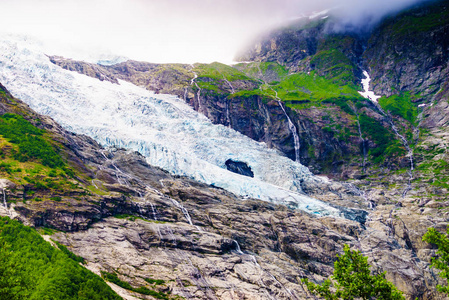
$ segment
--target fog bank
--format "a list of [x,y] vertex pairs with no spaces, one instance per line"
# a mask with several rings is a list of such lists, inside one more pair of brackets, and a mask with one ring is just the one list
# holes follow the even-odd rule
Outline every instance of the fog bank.
[[366,25],[366,19],[371,24],[385,15],[423,1],[417,0],[318,0],[313,2],[301,0],[120,0],[3,0],[0,3],[2,14],[0,21],[0,31],[32,35],[44,41],[49,54],[63,55],[77,59],[96,60],[92,53],[102,54],[103,58],[112,53],[138,60],[153,62],[181,62],[186,63],[219,61],[230,62],[238,50],[255,36],[288,20],[309,15],[315,12],[334,7],[334,13],[345,20],[344,24],[354,27]]

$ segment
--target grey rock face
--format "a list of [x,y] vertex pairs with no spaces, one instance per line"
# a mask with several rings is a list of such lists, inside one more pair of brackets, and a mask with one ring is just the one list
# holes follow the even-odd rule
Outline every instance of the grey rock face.
[[[449,42],[447,38],[449,34],[449,25],[442,16],[446,16],[449,9],[448,1],[440,1],[436,5],[418,9],[404,13],[398,17],[389,19],[375,30],[368,42],[367,48],[363,56],[372,74],[374,91],[378,94],[389,96],[402,91],[411,91],[415,94],[420,94],[420,100],[429,101],[432,95],[440,91],[441,87],[447,83],[449,72],[448,66],[449,56]],[[413,24],[414,19],[417,23]]]
[[[86,259],[88,267],[95,272],[118,272],[120,278],[136,287],[143,286],[162,292],[193,299],[306,299],[310,296],[299,279],[306,277],[319,282],[332,273],[333,263],[345,244],[360,250],[369,257],[375,271],[386,270],[388,278],[404,291],[409,299],[443,299],[433,289],[438,281],[429,268],[429,261],[436,251],[420,239],[428,227],[434,226],[442,230],[447,224],[447,212],[438,208],[444,203],[435,201],[415,201],[419,191],[413,191],[397,205],[402,193],[395,190],[381,190],[378,186],[365,184],[368,189],[363,198],[363,193],[351,184],[340,183],[322,178],[303,182],[302,186],[309,195],[348,209],[356,218],[361,209],[369,212],[364,224],[341,218],[319,218],[281,206],[252,199],[243,199],[221,189],[198,183],[187,178],[174,177],[160,169],[148,165],[140,154],[123,150],[105,150],[89,138],[72,134],[65,131],[51,119],[37,115],[18,100],[1,98],[4,112],[21,112],[31,120],[40,119],[40,126],[48,129],[69,162],[81,172],[83,178],[74,178],[80,187],[62,193],[60,201],[50,200],[53,192],[49,190],[40,190],[35,193],[46,201],[26,201],[25,186],[5,184],[5,195],[9,210],[14,209],[16,217],[31,225],[46,226],[61,230],[51,237],[66,245],[70,250]],[[122,289],[117,289],[126,297],[147,297]],[[162,285],[149,284],[145,278],[164,280]],[[100,191],[87,193],[83,187],[91,184]],[[375,208],[369,209],[371,201]]]

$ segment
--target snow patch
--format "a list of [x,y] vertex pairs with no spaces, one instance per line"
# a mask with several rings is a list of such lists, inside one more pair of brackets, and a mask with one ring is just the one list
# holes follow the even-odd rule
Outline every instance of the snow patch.
[[329,13],[330,9],[328,9],[321,11],[317,12],[313,12],[309,17],[310,21],[312,19],[314,19],[321,16],[327,15]]
[[364,70],[363,73],[365,77],[365,78],[361,80],[361,81],[363,88],[364,91],[362,92],[359,91],[359,92],[363,97],[368,99],[376,103],[381,96],[375,95],[374,92],[369,90],[370,83],[371,79],[367,71]]

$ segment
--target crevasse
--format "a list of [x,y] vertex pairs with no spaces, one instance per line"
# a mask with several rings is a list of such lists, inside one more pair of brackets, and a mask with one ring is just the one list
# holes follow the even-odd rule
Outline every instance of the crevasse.
[[[0,39],[0,81],[15,96],[23,100],[39,113],[49,115],[69,131],[90,136],[104,146],[114,146],[133,149],[144,155],[149,163],[167,170],[173,174],[187,176],[202,182],[226,189],[236,194],[289,205],[308,212],[320,215],[340,215],[339,210],[301,193],[300,180],[313,176],[306,167],[283,156],[277,151],[267,148],[265,144],[256,142],[241,134],[225,126],[212,124],[207,118],[195,111],[184,102],[173,95],[157,95],[135,85],[121,81],[119,85],[99,80],[65,70],[51,63],[38,42],[23,36],[5,36]],[[246,162],[254,172],[254,178],[247,177],[227,171],[224,163],[229,159]]]

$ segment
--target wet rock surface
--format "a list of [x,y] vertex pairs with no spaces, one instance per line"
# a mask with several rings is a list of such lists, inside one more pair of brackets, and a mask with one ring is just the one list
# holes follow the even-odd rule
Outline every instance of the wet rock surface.
[[[45,201],[29,201],[24,186],[15,185],[3,180],[7,207],[0,205],[0,213],[20,219],[26,224],[38,227],[43,226],[59,230],[50,237],[64,244],[76,254],[85,258],[90,269],[97,273],[101,271],[117,272],[120,279],[136,287],[145,286],[158,291],[191,299],[306,299],[311,298],[299,279],[306,277],[319,282],[331,274],[336,255],[348,244],[368,256],[374,271],[387,271],[387,277],[406,293],[408,299],[444,299],[434,289],[438,279],[429,267],[429,262],[436,250],[420,240],[427,228],[433,226],[443,230],[447,223],[447,212],[438,208],[445,203],[418,199],[419,191],[412,191],[403,200],[401,191],[380,189],[377,184],[357,183],[369,187],[362,192],[354,185],[317,177],[303,182],[302,187],[309,195],[346,209],[355,221],[343,218],[317,217],[282,206],[253,199],[243,199],[221,189],[198,183],[187,178],[175,177],[160,169],[148,165],[141,154],[118,149],[103,149],[91,139],[66,132],[49,118],[36,115],[18,100],[2,99],[4,113],[20,107],[30,118],[39,117],[41,125],[50,131],[54,139],[63,145],[62,150],[70,163],[92,179],[77,178],[81,188],[68,191],[57,201],[49,200],[51,191],[36,191]],[[113,286],[120,294],[129,299],[149,297]],[[102,193],[86,193],[83,184],[92,184]],[[160,279],[164,282],[159,285],[150,284],[145,278]],[[365,222],[357,220],[361,213]]]
[[[374,149],[377,145],[365,135],[363,141],[358,137],[355,119],[334,105],[287,111],[297,128],[301,141],[301,161],[315,172],[352,181],[341,183],[326,179],[303,181],[300,186],[308,195],[346,209],[347,218],[319,218],[284,207],[252,199],[242,199],[223,190],[197,183],[186,178],[178,178],[148,165],[140,155],[122,150],[106,151],[89,138],[66,133],[50,119],[43,117],[44,123],[66,147],[64,151],[73,163],[94,179],[95,184],[107,191],[107,195],[81,195],[81,190],[65,196],[60,203],[45,201],[37,203],[23,202],[24,187],[6,188],[7,208],[27,224],[52,227],[63,231],[51,236],[88,261],[88,266],[98,274],[100,270],[117,271],[121,279],[137,287],[147,284],[143,278],[163,279],[164,284],[156,288],[189,299],[311,299],[299,279],[303,277],[319,282],[331,274],[335,255],[341,252],[345,243],[367,255],[374,272],[386,271],[389,279],[411,299],[447,299],[434,289],[440,278],[428,264],[436,251],[421,239],[429,226],[444,232],[448,222],[448,189],[435,183],[448,171],[443,169],[435,173],[418,166],[423,163],[433,165],[449,160],[447,57],[447,27],[442,27],[428,35],[407,35],[394,42],[395,36],[388,34],[389,26],[374,31],[363,57],[373,79],[372,84],[376,93],[390,95],[394,89],[402,91],[412,89],[422,93],[417,103],[427,104],[419,111],[423,117],[414,126],[423,129],[417,136],[414,155],[417,165],[408,191],[409,174],[393,171],[408,166],[407,158],[388,158],[383,165],[372,172],[368,162],[365,173],[362,168],[363,147]],[[229,126],[294,158],[293,139],[284,114],[276,101],[264,101],[259,97],[227,97],[231,92],[227,86],[228,94],[224,97],[202,94],[203,113],[215,123]],[[157,91],[177,94],[198,110],[198,99],[190,84],[193,74],[188,66],[183,66],[175,82],[168,71],[160,78],[156,73],[159,67],[132,62],[103,73],[104,69],[72,68],[95,77],[127,80]],[[318,47],[317,35],[310,31],[299,33],[288,32],[280,39],[256,45],[250,59],[278,61],[295,71],[310,71],[313,67],[307,59]],[[358,114],[365,114],[385,128],[390,128],[387,119],[370,103],[361,108],[356,108]],[[325,129],[333,121],[355,133],[345,141]],[[360,56],[358,45],[352,43],[345,53],[355,63]],[[290,58],[282,47],[289,41],[298,46]],[[254,83],[242,81],[233,86],[238,90]],[[409,46],[421,39],[428,45],[423,48]],[[146,298],[142,295],[123,290],[121,295]],[[272,74],[263,80],[276,81],[276,76]],[[1,102],[0,111],[7,112],[8,108]],[[6,214],[4,207],[0,205],[0,212]]]

